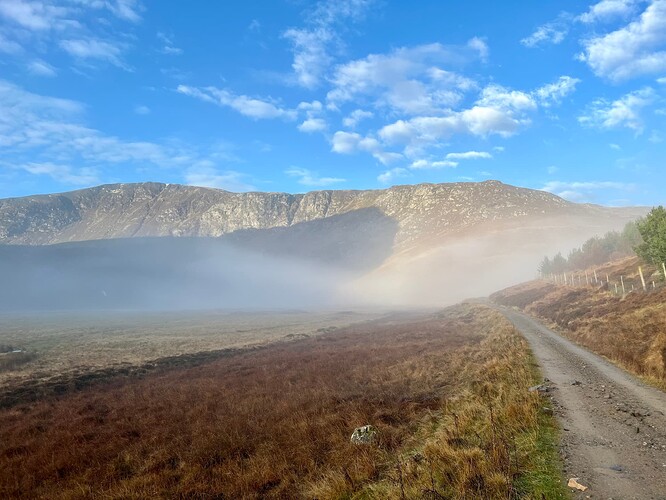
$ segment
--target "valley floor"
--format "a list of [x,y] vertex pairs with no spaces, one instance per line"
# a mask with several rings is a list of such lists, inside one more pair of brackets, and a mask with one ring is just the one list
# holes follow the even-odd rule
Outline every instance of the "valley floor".
[[[48,395],[0,410],[0,498],[320,498],[565,498],[557,447],[557,425],[546,409],[549,400],[527,389],[540,380],[526,342],[500,313],[480,304],[462,304],[434,314],[394,315],[256,349],[239,349],[224,356],[207,358],[190,365],[167,366],[155,372],[117,375],[85,387],[63,386],[60,396]],[[371,424],[378,433],[371,445],[352,444],[349,438],[356,427]]]

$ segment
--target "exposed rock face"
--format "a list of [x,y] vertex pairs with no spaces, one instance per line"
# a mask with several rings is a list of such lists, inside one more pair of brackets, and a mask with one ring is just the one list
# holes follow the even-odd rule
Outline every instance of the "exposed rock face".
[[425,184],[393,187],[385,190],[353,191],[321,191],[295,195],[282,193],[233,193],[214,189],[168,184],[149,183],[108,185],[66,193],[0,200],[0,244],[42,244],[142,236],[219,236],[243,229],[261,229],[287,227],[361,209],[375,208],[398,223],[395,245],[401,248],[420,238],[435,236],[461,230],[486,221],[505,220],[537,215],[541,216],[569,214],[593,215],[598,211],[607,216],[613,215],[612,209],[570,203],[549,193],[510,186],[495,181],[480,183]]

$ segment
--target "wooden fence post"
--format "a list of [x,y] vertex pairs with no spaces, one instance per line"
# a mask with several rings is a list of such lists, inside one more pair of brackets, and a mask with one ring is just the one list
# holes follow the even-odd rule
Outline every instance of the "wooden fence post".
[[623,276],[621,276],[621,283],[623,296],[626,295],[626,291],[624,283]]
[[594,276],[595,284],[598,284],[598,280],[597,276],[596,269],[593,270]]
[[641,266],[639,266],[639,272],[642,284],[644,291],[647,291],[647,289],[644,277]]
[[666,282],[666,265],[663,261],[662,263],[662,267],[664,275],[664,279]]

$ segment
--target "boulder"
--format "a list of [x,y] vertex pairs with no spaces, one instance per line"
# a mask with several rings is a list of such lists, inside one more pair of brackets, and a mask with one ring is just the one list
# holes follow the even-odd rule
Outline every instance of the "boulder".
[[366,426],[359,427],[355,429],[351,436],[351,442],[355,444],[359,444],[364,445],[371,444],[377,439],[378,432],[374,426],[370,425],[364,425]]

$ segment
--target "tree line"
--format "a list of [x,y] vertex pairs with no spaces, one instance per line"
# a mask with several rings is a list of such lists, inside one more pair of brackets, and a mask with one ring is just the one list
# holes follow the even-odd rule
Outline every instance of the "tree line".
[[602,264],[619,258],[636,255],[646,262],[658,265],[666,260],[666,210],[662,205],[653,209],[644,217],[634,222],[627,223],[622,231],[610,231],[603,236],[590,238],[580,247],[572,250],[566,258],[560,252],[550,259],[547,255],[539,265],[538,270],[542,275],[555,274],[584,269]]

